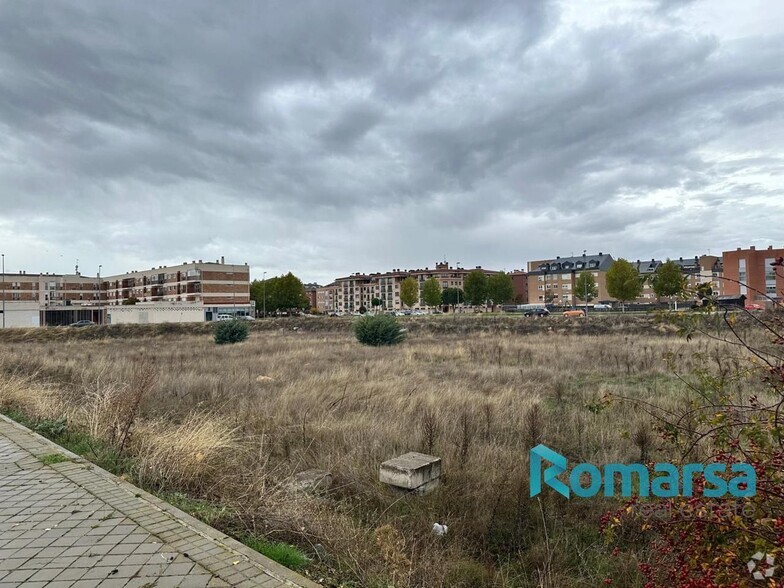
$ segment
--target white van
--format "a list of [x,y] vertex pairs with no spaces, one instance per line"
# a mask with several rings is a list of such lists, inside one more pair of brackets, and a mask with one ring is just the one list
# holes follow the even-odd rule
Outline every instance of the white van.
[[232,320],[234,319],[233,315],[229,314],[218,314],[217,319],[219,321],[227,321]]

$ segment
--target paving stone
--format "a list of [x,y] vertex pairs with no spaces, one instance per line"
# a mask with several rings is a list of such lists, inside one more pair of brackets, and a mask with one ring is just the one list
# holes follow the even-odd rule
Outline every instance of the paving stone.
[[126,587],[131,588],[227,588],[237,586],[318,588],[315,584],[229,539],[223,534],[200,523],[175,508],[97,468],[83,463],[64,462],[48,467],[38,458],[59,451],[67,453],[39,436],[0,415],[0,588],[96,588]]

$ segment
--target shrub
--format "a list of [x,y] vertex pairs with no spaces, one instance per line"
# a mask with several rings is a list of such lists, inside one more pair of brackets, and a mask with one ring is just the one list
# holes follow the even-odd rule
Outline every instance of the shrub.
[[357,339],[360,343],[367,345],[376,346],[393,345],[402,342],[405,337],[405,330],[401,328],[397,320],[392,315],[377,315],[373,316],[366,316],[357,320],[354,326],[354,332]]
[[243,341],[248,338],[249,328],[247,323],[239,320],[233,320],[229,321],[222,321],[217,324],[215,331],[215,342],[218,344],[231,344]]

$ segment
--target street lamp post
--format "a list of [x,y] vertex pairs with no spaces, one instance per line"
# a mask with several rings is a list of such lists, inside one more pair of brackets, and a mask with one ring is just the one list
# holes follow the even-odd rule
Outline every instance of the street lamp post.
[[266,318],[266,281],[265,277],[267,272],[263,272],[262,286],[263,288],[263,318]]
[[100,324],[104,324],[101,307],[102,302],[101,289],[101,272],[102,264],[99,264],[98,269],[97,277],[98,297],[98,309],[100,321]]
[[5,285],[5,281],[4,258],[5,256],[3,252],[2,257],[2,328],[5,328],[6,320],[6,309],[5,300],[6,296]]
[[[459,286],[457,289],[457,306],[455,310],[456,310],[457,313],[457,307],[459,307],[460,303],[460,292],[461,288]],[[461,262],[457,261],[456,263],[456,267],[458,271],[458,276],[460,275],[460,271],[459,273],[460,268],[459,266]],[[462,283],[462,278],[460,281],[461,285]]]

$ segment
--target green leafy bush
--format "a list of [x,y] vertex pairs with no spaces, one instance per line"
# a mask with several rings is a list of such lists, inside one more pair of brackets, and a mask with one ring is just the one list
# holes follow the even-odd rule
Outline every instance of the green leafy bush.
[[391,315],[362,316],[354,325],[354,332],[357,339],[362,344],[374,346],[394,345],[403,341],[405,337],[405,330],[401,328],[397,320]]
[[222,321],[217,324],[215,330],[215,342],[218,344],[231,344],[243,341],[248,338],[249,328],[247,323],[239,320],[232,320],[228,321]]

